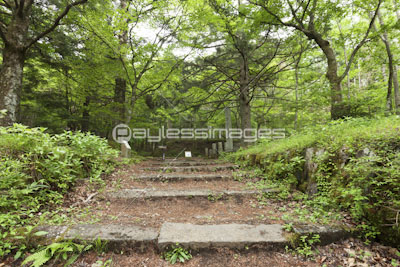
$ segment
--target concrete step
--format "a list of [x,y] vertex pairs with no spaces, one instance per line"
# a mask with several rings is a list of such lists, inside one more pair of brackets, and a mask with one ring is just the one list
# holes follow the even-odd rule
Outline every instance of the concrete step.
[[168,162],[149,162],[149,165],[154,166],[163,166],[161,167],[170,166],[182,167],[185,166],[199,166],[214,165],[221,164],[221,163],[213,161],[172,161]]
[[165,172],[210,172],[223,171],[232,170],[237,168],[237,166],[233,165],[207,165],[203,166],[181,166],[179,167],[175,166],[155,167],[146,167],[142,169],[148,171]]
[[[249,249],[253,247],[271,250],[283,249],[293,237],[284,232],[282,225],[278,224],[261,224],[257,225],[247,224],[210,224],[198,225],[187,223],[174,223],[166,222],[162,224],[160,229],[139,227],[134,225],[112,224],[104,225],[88,224],[68,226],[42,226],[37,228],[38,231],[46,231],[48,234],[32,241],[38,244],[49,244],[56,241],[67,240],[72,240],[76,242],[91,242],[99,239],[103,242],[107,242],[107,250],[125,250],[129,248],[139,249],[143,251],[153,248],[164,250],[178,243],[181,246],[193,250],[211,249],[221,247],[235,249]],[[313,233],[317,233],[321,235],[321,244],[325,245],[350,236],[350,234],[339,227],[321,226],[313,226],[312,225],[295,228],[295,233],[302,235],[307,235]]]
[[205,249],[219,247],[225,247],[229,248],[242,249],[246,247],[256,246],[270,246],[282,248],[289,243],[284,236],[282,226],[277,224],[267,225],[228,224],[216,225],[198,225],[178,223],[164,223],[161,228],[158,243],[159,249],[162,250],[177,243],[183,247],[196,250],[201,249]]
[[56,240],[68,240],[90,242],[98,239],[107,242],[107,248],[111,250],[131,248],[141,248],[142,250],[149,246],[155,246],[158,238],[159,233],[158,229],[141,227],[132,225],[126,225],[110,224],[106,225],[86,224],[81,225],[65,226],[42,226],[37,229],[49,233],[45,236],[46,242],[44,243],[50,243]]
[[223,180],[232,179],[232,175],[216,174],[169,174],[161,173],[159,174],[154,174],[142,175],[134,176],[135,180],[136,179],[147,181],[208,181]]
[[261,191],[255,190],[228,190],[216,191],[201,189],[179,190],[166,190],[144,189],[122,189],[116,192],[111,192],[106,195],[110,198],[125,199],[134,199],[145,198],[149,199],[172,198],[183,198],[212,197],[216,200],[231,196],[233,197],[250,196],[255,196],[263,192],[267,193],[274,192],[279,192],[275,189],[265,189]]

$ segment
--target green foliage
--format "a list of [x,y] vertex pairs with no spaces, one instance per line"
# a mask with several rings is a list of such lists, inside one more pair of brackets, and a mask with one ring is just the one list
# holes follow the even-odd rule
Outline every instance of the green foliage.
[[112,171],[117,152],[109,147],[106,141],[88,133],[74,132],[67,132],[57,135],[46,134],[44,128],[29,128],[15,123],[14,127],[0,128],[0,178],[0,257],[8,254],[19,246],[20,250],[25,247],[16,241],[21,234],[20,228],[26,225],[27,235],[32,231],[31,224],[35,222],[38,212],[45,212],[48,205],[60,204],[64,194],[79,179],[88,179],[92,182],[101,183],[101,173]]
[[[318,252],[315,248],[316,244],[320,243],[320,236],[317,234],[312,234],[308,235],[302,235],[297,238],[292,245],[294,246],[294,250],[292,252],[305,257],[308,258],[315,256]],[[286,249],[289,251],[288,246]]]
[[174,264],[177,262],[179,262],[183,263],[186,261],[190,260],[192,257],[192,256],[189,251],[185,250],[184,248],[180,247],[178,243],[169,250],[165,252],[164,251],[163,258],[169,262],[169,263]]
[[92,266],[101,267],[111,267],[112,265],[112,261],[113,263],[112,259],[109,259],[103,262],[102,260],[100,260],[96,261],[95,265]]
[[64,266],[69,266],[74,263],[79,256],[83,253],[91,249],[93,245],[87,245],[77,244],[71,241],[66,241],[68,242],[53,243],[26,258],[22,264],[32,263],[31,267],[37,267],[42,266],[53,258],[56,261],[60,259],[66,262]]
[[[309,193],[315,182],[317,193],[304,202],[317,213],[322,214],[337,210],[347,211],[358,224],[357,228],[362,232],[365,239],[370,240],[378,237],[395,244],[400,240],[400,229],[393,219],[400,209],[400,159],[400,137],[399,133],[400,121],[398,115],[385,118],[367,119],[363,118],[342,120],[333,122],[325,126],[316,126],[294,134],[284,140],[279,140],[272,142],[262,142],[255,146],[238,152],[231,157],[249,166],[256,166],[263,168],[265,175],[265,184],[278,183],[288,184],[291,191],[298,189]],[[307,148],[314,148],[314,154],[307,164],[315,169],[307,173],[308,177],[304,176],[305,160],[305,153]]]

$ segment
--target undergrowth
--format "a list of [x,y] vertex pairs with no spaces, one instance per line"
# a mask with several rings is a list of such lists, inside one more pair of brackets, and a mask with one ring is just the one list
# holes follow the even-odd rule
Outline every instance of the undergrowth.
[[[249,168],[261,169],[263,180],[259,182],[258,186],[274,184],[279,186],[288,195],[299,190],[307,194],[307,204],[315,210],[329,212],[336,211],[345,211],[349,213],[366,240],[378,239],[386,241],[393,245],[400,245],[400,140],[400,117],[395,116],[385,118],[367,119],[363,118],[342,120],[332,122],[327,125],[309,127],[282,140],[268,141],[262,141],[252,147],[238,151],[230,156],[240,165]],[[239,174],[236,179],[242,179]]]
[[47,214],[62,202],[63,196],[79,179],[87,179],[93,183],[103,183],[101,175],[113,170],[118,152],[108,146],[107,141],[89,133],[75,132],[68,131],[57,135],[51,135],[45,132],[46,128],[30,128],[16,123],[13,127],[0,127],[0,243],[0,258],[12,253],[18,258],[22,257],[25,251],[34,251],[31,242],[27,242],[29,236],[33,238],[39,234],[33,232],[33,227],[40,220],[41,214]]

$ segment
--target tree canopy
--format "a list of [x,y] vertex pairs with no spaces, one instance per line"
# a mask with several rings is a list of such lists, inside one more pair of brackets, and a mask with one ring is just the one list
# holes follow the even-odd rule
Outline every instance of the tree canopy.
[[61,132],[66,129],[90,131],[107,138],[116,122],[122,122],[134,127],[158,128],[162,126],[191,127],[224,126],[224,109],[228,107],[232,110],[234,126],[239,128],[282,127],[297,130],[313,124],[346,117],[371,116],[400,112],[400,98],[397,78],[399,17],[397,0],[362,1],[288,0],[282,1],[268,0],[234,1],[220,0],[198,1],[154,1],[150,0],[132,1],[127,0],[113,1],[96,0],[66,1],[60,0],[38,1],[19,1],[1,0],[0,5],[1,56],[0,109],[8,111],[1,122],[5,126],[17,121],[32,126],[43,126],[54,132]]

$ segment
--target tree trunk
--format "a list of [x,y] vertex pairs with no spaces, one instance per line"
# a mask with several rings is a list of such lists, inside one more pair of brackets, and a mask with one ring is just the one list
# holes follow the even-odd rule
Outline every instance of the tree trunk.
[[297,130],[298,126],[298,107],[299,95],[298,91],[299,81],[299,66],[301,59],[303,51],[301,51],[295,66],[295,106],[296,104],[295,110],[294,129],[295,130]]
[[394,97],[395,107],[395,111],[397,115],[400,115],[400,95],[398,77],[398,72],[397,67],[394,63],[393,65],[393,79]]
[[328,64],[326,76],[329,82],[331,90],[331,119],[335,120],[342,118],[349,114],[345,108],[342,103],[342,95],[341,80],[338,74],[338,65],[334,51],[329,42],[330,41],[324,40],[319,34],[315,33],[310,36],[314,39],[323,52],[327,59],[327,64]]
[[[393,55],[391,51],[390,41],[389,40],[387,32],[384,32],[380,37],[385,46],[388,59],[388,70],[389,68],[388,84],[386,102],[386,111],[385,109],[386,114],[391,114],[393,110],[392,92],[393,82],[394,72]],[[381,26],[382,27],[384,27],[384,23],[380,12],[378,12],[378,19]],[[397,78],[396,76],[396,80],[397,82]]]
[[[249,73],[249,65],[247,55],[247,46],[245,38],[241,41],[242,51],[240,61],[240,70],[239,85],[240,83],[239,90],[240,90],[239,97],[239,101],[241,128],[244,132],[245,129],[251,129],[251,116],[250,95],[249,80],[250,82]],[[243,132],[242,145],[246,146],[248,143],[244,142],[244,134]]]
[[25,54],[24,50],[13,47],[6,45],[3,54],[3,61],[0,73],[1,80],[0,81],[0,110],[5,109],[7,110],[7,114],[4,118],[0,119],[0,125],[5,126],[11,125],[17,121],[17,116],[19,105],[19,99],[20,93],[22,86],[23,70]]
[[125,117],[125,103],[126,93],[126,89],[127,83],[126,85],[126,80],[122,78],[116,78],[115,80],[114,97],[114,101],[117,105],[116,111],[118,115],[117,122],[117,123],[121,123],[124,121]]
[[87,132],[89,131],[90,117],[89,108],[90,100],[89,96],[86,96],[85,101],[83,105],[82,117],[81,124],[81,128],[82,132]]
[[8,110],[6,115],[2,120],[0,117],[0,126],[6,126],[11,125],[17,121],[20,97],[20,92],[22,87],[23,71],[26,49],[25,44],[28,31],[29,23],[30,8],[27,8],[24,16],[13,16],[12,20],[8,26],[4,41],[3,60],[0,72],[0,110],[4,109]]

